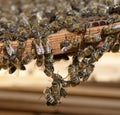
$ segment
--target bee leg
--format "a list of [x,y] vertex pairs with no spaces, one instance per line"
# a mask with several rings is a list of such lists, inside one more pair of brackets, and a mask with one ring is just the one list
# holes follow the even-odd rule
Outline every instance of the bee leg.
[[60,93],[61,96],[66,97],[67,95],[67,91],[66,93],[65,89],[61,88]]

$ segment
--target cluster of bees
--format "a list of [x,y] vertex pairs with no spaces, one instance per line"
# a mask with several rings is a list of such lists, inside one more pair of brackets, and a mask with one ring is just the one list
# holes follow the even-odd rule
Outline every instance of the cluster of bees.
[[[94,69],[95,63],[102,56],[104,52],[108,52],[110,51],[114,52],[118,52],[120,47],[119,41],[120,35],[120,25],[114,25],[115,22],[120,22],[120,6],[119,4],[112,6],[110,5],[114,3],[113,0],[99,0],[99,2],[96,0],[88,1],[90,0],[33,0],[14,0],[16,1],[8,0],[10,1],[0,3],[1,8],[0,9],[0,68],[3,69],[9,70],[9,74],[13,73],[18,69],[22,70],[26,70],[25,65],[31,62],[32,59],[36,60],[36,65],[39,67],[44,66],[44,73],[53,79],[51,87],[48,87],[44,92],[45,97],[48,105],[55,105],[60,103],[61,97],[66,97],[67,93],[64,88],[70,86],[75,86],[79,84],[81,79],[85,82],[87,80]],[[74,47],[78,48],[77,49],[75,55],[73,52],[72,63],[68,67],[68,75],[69,79],[67,80],[63,79],[63,77],[57,73],[54,73],[54,67],[53,63],[54,63],[53,57],[52,50],[48,42],[48,36],[66,28],[70,32],[74,33],[77,35],[81,34],[82,38],[80,39],[74,38],[74,40],[70,40],[66,39],[60,43],[61,51],[65,52],[69,50]],[[103,28],[100,33],[86,35],[86,30],[91,27],[100,26],[102,25],[109,25]],[[28,39],[32,40],[30,49],[26,51],[26,44]],[[17,45],[15,48],[12,43],[13,41],[17,41]],[[111,27],[109,24],[113,24]],[[98,44],[102,43],[102,45]]]

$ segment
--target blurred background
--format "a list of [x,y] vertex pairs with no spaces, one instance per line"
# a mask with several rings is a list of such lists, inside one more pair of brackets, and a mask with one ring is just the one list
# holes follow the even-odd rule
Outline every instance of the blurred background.
[[[120,63],[120,54],[118,53],[106,53],[97,63],[96,61],[96,66],[93,73],[92,74],[89,78],[87,82],[81,83],[79,86],[75,87],[66,88],[68,95],[67,97],[61,100],[61,104],[53,107],[50,107],[46,105],[46,101],[43,94],[43,90],[51,85],[52,79],[46,76],[43,72],[43,68],[37,68],[34,61],[25,67],[28,69],[25,71],[17,71],[13,74],[8,74],[8,71],[4,70],[0,70],[0,115],[52,115],[56,114],[61,115],[61,114],[70,115],[80,114],[81,115],[107,115],[105,114],[114,115],[120,115],[120,71],[119,67]],[[60,74],[64,77],[66,77],[67,73],[67,67],[71,62],[71,58],[70,56],[68,61],[63,60],[57,61],[54,62],[55,72],[56,72]]]

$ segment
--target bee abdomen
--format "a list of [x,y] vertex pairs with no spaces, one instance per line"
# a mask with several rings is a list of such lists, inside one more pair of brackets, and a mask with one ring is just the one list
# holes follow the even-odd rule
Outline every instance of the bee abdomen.
[[54,103],[55,100],[53,96],[48,94],[46,98],[48,102],[52,103],[50,104]]
[[70,78],[72,84],[75,85],[81,84],[80,83],[80,78],[75,74],[70,76],[71,80]]

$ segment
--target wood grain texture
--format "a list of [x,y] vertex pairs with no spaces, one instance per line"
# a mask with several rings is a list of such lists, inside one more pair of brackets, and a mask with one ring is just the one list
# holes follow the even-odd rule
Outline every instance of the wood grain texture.
[[[60,50],[60,43],[64,40],[65,40],[66,35],[67,37],[67,39],[71,39],[75,37],[76,35],[79,39],[83,39],[81,37],[81,35],[77,35],[73,33],[69,32],[66,30],[62,30],[54,34],[48,36],[48,42],[50,45],[52,49],[52,51],[54,55],[60,54],[64,53]],[[89,33],[89,31],[91,35],[96,33],[100,33],[102,28],[106,26],[108,25],[106,25],[104,26],[95,27],[89,28],[87,30],[86,35],[90,34]],[[24,53],[28,52],[30,49],[31,44],[31,40],[27,40],[26,48]],[[12,42],[13,47],[16,48],[17,44],[16,40],[15,42]],[[117,24],[115,25],[120,24],[120,21],[119,23],[114,23]],[[0,47],[2,45],[0,42]],[[72,53],[74,50],[71,50]]]
[[53,107],[46,106],[44,97],[42,93],[42,88],[41,88],[38,86],[29,86],[21,85],[20,87],[16,87],[12,86],[8,88],[6,87],[0,87],[0,112],[4,110],[4,111],[8,112],[9,110],[11,114],[13,112],[19,113],[18,112],[22,113],[23,111],[23,115],[36,115],[37,112],[37,115],[45,114],[50,115],[58,114],[59,115],[65,114],[66,115],[74,115],[72,114],[80,115],[78,114],[85,115],[107,115],[105,114],[114,115],[119,115],[120,113],[120,91],[119,93],[120,84],[118,83],[107,83],[101,82],[103,83],[90,82],[86,82],[88,83],[82,83],[80,86],[72,88],[67,88],[68,94],[67,98],[62,99],[62,103],[60,105]]

